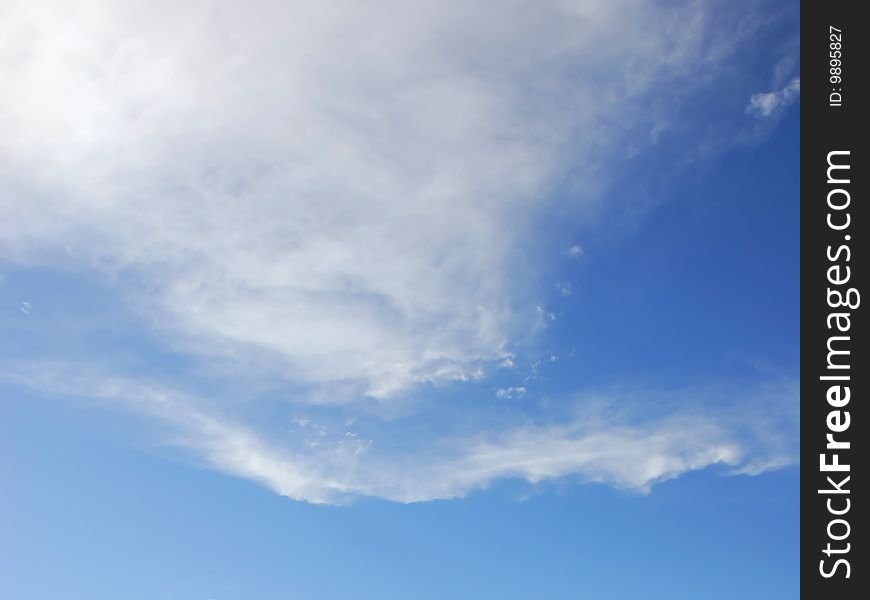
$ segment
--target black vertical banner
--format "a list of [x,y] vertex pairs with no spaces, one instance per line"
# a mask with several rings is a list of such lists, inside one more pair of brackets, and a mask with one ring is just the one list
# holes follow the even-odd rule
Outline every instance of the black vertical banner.
[[870,73],[867,55],[868,23],[858,15],[868,7],[862,2],[818,0],[801,4],[801,473],[801,591],[806,598],[843,599],[866,597],[870,575],[866,549],[870,539],[865,526],[868,496],[857,491],[870,486],[866,463],[857,456],[867,454],[869,412],[863,407],[870,399],[870,365],[863,351],[868,342],[866,281],[870,267],[866,250],[870,227],[865,115],[869,108],[865,79]]

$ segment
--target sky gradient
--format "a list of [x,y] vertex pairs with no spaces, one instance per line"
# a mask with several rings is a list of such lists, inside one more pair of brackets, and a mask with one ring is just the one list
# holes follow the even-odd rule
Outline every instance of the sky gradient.
[[793,598],[798,594],[799,26],[797,2],[752,1],[738,9],[725,2],[360,3],[255,2],[243,8],[228,2],[89,2],[79,9],[48,1],[3,3],[0,61],[10,92],[0,102],[0,329],[0,408],[3,416],[2,595],[12,598],[765,598]]

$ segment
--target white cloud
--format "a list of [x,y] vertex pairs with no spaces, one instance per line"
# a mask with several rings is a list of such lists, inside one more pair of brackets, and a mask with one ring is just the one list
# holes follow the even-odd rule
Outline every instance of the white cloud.
[[505,398],[509,399],[522,396],[527,392],[526,388],[521,386],[513,387],[515,386],[511,386],[504,388],[496,388],[496,396],[499,398]]
[[[6,1],[0,33],[4,93],[0,97],[0,159],[4,166],[0,206],[4,219],[0,258],[18,267],[49,266],[97,272],[169,346],[205,363],[218,358],[242,375],[252,369],[274,389],[294,389],[294,402],[344,403],[349,413],[364,396],[401,403],[423,382],[480,381],[490,366],[514,367],[513,342],[549,325],[557,316],[540,306],[530,248],[540,247],[541,232],[528,230],[553,199],[553,187],[570,175],[574,201],[590,210],[628,155],[636,155],[635,134],[683,117],[671,90],[715,69],[735,40],[711,34],[712,10],[704,2],[638,3],[626,0],[475,3],[416,1],[206,1]],[[359,494],[408,501],[461,496],[505,476],[538,481],[569,475],[643,490],[656,481],[717,462],[754,470],[773,460],[765,446],[718,418],[684,415],[636,422],[575,419],[561,425],[524,423],[443,440],[405,455],[391,455],[375,437],[352,438],[300,416],[291,441],[279,443],[249,419],[218,408],[219,399],[182,394],[160,386],[118,378],[80,378],[67,373],[39,378],[37,387],[124,403],[176,429],[174,440],[220,471],[256,480],[287,497],[333,503]],[[653,103],[666,90],[668,103]]]
[[795,76],[786,86],[779,90],[775,91],[754,94],[746,108],[746,112],[760,118],[768,118],[777,115],[785,108],[793,103],[800,96],[800,78]]
[[[239,420],[204,411],[202,400],[140,380],[88,376],[82,369],[41,364],[17,369],[14,375],[0,372],[0,377],[49,393],[98,399],[143,413],[176,429],[168,442],[190,450],[210,467],[232,475],[254,480],[285,496],[316,503],[342,503],[363,495],[404,502],[461,497],[503,478],[517,478],[536,483],[573,475],[589,481],[645,492],[656,483],[717,464],[735,473],[756,474],[797,461],[798,391],[796,383],[787,381],[741,389],[743,399],[729,405],[718,396],[733,396],[733,391],[709,388],[654,393],[641,400],[626,394],[612,393],[578,401],[581,412],[561,425],[523,423],[498,431],[483,431],[471,437],[435,437],[404,453],[377,453],[377,442],[346,433],[332,436],[327,428],[304,418],[292,419],[297,426],[318,431],[318,444],[288,443],[272,439]],[[665,414],[637,419],[633,412],[664,404],[663,397],[690,399],[702,405],[705,396],[718,401],[720,408],[703,414],[688,402]]]
[[4,66],[4,93],[0,99],[0,155],[6,167],[2,206],[7,223],[0,255],[18,264],[63,264],[95,268],[120,287],[151,325],[196,356],[222,355],[236,365],[250,361],[295,385],[315,386],[317,401],[346,401],[349,395],[395,398],[421,382],[467,380],[485,363],[503,361],[511,341],[535,328],[533,289],[516,283],[529,280],[529,261],[519,261],[534,213],[544,209],[549,189],[567,168],[592,191],[607,177],[601,165],[624,152],[621,141],[651,115],[647,97],[722,54],[706,35],[709,15],[696,3],[670,7],[630,2],[549,2],[528,3],[255,1],[250,3],[93,0],[83,3],[36,0],[8,4],[0,30],[0,59]]

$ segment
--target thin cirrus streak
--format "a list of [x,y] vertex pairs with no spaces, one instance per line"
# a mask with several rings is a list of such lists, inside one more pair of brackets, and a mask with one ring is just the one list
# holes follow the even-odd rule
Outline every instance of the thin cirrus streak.
[[[204,408],[201,399],[146,381],[89,374],[73,365],[25,364],[0,375],[0,379],[52,395],[88,398],[105,404],[105,408],[124,408],[157,420],[172,432],[164,442],[189,451],[211,468],[258,482],[288,498],[316,503],[342,504],[364,495],[401,502],[414,502],[461,497],[507,477],[537,483],[569,476],[647,493],[653,484],[714,465],[721,465],[730,473],[757,474],[797,462],[798,383],[788,380],[736,390],[711,386],[705,388],[642,393],[639,401],[624,392],[609,392],[604,400],[574,399],[581,411],[565,423],[541,424],[527,421],[499,431],[483,429],[471,437],[449,436],[437,431],[410,450],[389,450],[390,430],[385,430],[379,439],[351,440],[331,434],[329,428],[296,418],[297,429],[311,429],[318,443],[293,444],[240,420]],[[678,400],[667,412],[642,418],[626,406],[664,403],[664,397]],[[711,400],[721,407],[715,410],[698,409]],[[736,402],[722,401],[739,391],[742,397]]]

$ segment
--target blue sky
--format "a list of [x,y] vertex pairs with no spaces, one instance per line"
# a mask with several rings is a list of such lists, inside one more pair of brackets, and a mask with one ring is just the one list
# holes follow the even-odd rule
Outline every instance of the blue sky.
[[14,598],[640,598],[792,598],[798,594],[799,24],[796,3],[757,1],[737,10],[725,2],[551,2],[516,4],[254,2],[243,11],[229,3],[93,3],[79,11],[51,1],[13,4],[0,32],[0,58],[12,91],[0,101],[3,158],[0,249],[0,407],[3,413],[1,595]]

